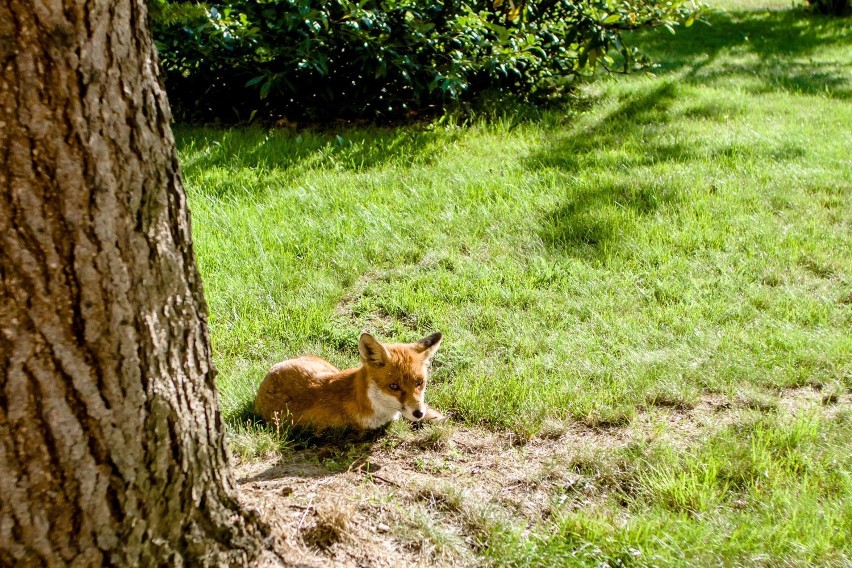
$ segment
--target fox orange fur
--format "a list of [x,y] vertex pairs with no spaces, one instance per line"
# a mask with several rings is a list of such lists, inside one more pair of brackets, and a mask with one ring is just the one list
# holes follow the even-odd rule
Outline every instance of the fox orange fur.
[[440,346],[442,334],[437,332],[411,344],[382,344],[365,331],[358,340],[362,366],[341,371],[321,358],[309,356],[286,360],[273,366],[260,385],[254,405],[255,412],[268,422],[281,421],[320,429],[349,427],[364,430],[379,428],[402,415],[413,421],[443,419],[442,415],[427,406],[424,399],[430,361]]

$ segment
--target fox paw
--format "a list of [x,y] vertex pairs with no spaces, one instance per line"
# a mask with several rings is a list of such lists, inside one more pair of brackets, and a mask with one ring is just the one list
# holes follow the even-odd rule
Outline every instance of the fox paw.
[[427,410],[422,421],[424,422],[437,423],[446,421],[446,416],[434,409],[430,407]]

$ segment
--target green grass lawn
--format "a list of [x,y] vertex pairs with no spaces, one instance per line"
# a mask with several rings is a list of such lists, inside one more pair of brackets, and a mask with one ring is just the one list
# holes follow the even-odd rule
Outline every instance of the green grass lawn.
[[[336,132],[178,128],[177,136],[193,217],[194,239],[205,286],[222,408],[238,452],[248,455],[268,448],[269,431],[246,423],[256,387],[272,363],[309,351],[343,368],[357,364],[357,334],[366,327],[386,341],[412,341],[438,329],[445,334],[427,399],[458,422],[534,436],[553,419],[597,426],[628,423],[648,405],[691,405],[710,393],[762,402],[788,387],[811,385],[833,393],[849,392],[852,377],[852,24],[786,10],[749,9],[740,1],[673,36],[661,30],[637,38],[660,67],[655,76],[607,78],[586,87],[576,110],[477,124],[346,129]],[[482,554],[500,564],[588,563],[603,558],[626,564],[843,564],[852,560],[848,535],[852,534],[852,414],[846,409],[829,416],[765,416],[712,435],[686,450],[652,446],[618,458],[629,464],[631,490],[593,510],[567,512],[525,532],[497,528]]]

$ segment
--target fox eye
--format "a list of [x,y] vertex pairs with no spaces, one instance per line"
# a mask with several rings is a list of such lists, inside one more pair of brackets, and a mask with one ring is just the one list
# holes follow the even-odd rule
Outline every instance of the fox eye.
[[425,381],[420,380],[416,383],[416,387],[419,388],[423,386],[424,382]]
[[389,387],[391,390],[398,391],[399,389],[399,385],[395,383],[393,383],[389,385]]

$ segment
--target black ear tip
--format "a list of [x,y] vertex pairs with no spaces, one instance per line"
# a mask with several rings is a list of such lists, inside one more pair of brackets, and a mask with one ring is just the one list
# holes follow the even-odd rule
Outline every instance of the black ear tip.
[[440,332],[436,332],[424,338],[419,341],[420,344],[427,348],[432,346],[436,344],[442,340],[443,334]]

